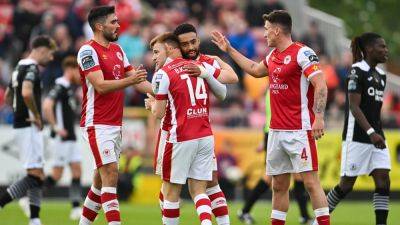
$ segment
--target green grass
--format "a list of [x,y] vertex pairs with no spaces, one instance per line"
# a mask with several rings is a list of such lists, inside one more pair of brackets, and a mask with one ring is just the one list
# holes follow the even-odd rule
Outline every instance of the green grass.
[[[342,202],[332,216],[332,225],[375,225],[375,220],[371,202]],[[161,225],[160,212],[157,204],[151,205],[137,205],[122,203],[121,207],[123,224],[136,225]],[[44,201],[41,213],[43,225],[76,225],[77,223],[68,219],[70,206],[67,202]],[[5,206],[0,212],[0,225],[27,225],[28,221],[16,203]],[[257,224],[269,224],[268,220],[271,208],[270,202],[261,202],[255,206],[252,213],[256,220]],[[199,224],[192,202],[184,202],[182,205],[180,224]],[[399,225],[400,215],[400,202],[391,202],[388,225]],[[288,216],[286,225],[298,224],[298,210],[296,205],[292,203]],[[229,203],[230,209],[232,225],[237,225],[241,224],[236,217],[236,211],[243,204],[240,202]],[[103,214],[100,214],[94,225],[106,224]]]

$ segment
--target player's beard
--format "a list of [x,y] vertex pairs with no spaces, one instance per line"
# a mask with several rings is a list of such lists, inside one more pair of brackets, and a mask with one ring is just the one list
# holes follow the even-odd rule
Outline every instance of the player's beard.
[[118,40],[118,33],[112,32],[104,32],[103,35],[106,40],[110,42],[114,42]]
[[[199,51],[197,50],[191,50],[191,51],[184,53],[183,52],[183,57],[186,59],[196,60],[199,55]],[[194,54],[196,55],[192,56],[188,53],[191,52],[193,51],[196,53]]]

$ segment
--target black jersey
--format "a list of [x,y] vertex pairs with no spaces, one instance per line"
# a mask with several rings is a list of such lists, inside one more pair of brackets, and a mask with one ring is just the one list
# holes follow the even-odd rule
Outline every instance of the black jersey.
[[370,138],[357,122],[349,109],[349,102],[348,93],[357,93],[361,94],[360,108],[369,123],[376,132],[384,137],[381,120],[381,109],[382,107],[384,90],[386,85],[386,76],[384,71],[376,67],[372,69],[365,61],[361,61],[352,65],[352,67],[347,79],[347,81],[345,115],[345,120],[342,138],[343,141],[352,141],[371,144]]
[[55,102],[54,107],[54,111],[58,127],[66,130],[68,133],[68,135],[60,139],[64,141],[67,140],[76,140],[76,136],[74,128],[76,117],[75,112],[76,114],[77,104],[76,99],[74,95],[74,90],[71,86],[70,82],[64,78],[62,76],[56,80],[55,85],[51,90],[48,97],[52,98]]
[[30,111],[26,105],[22,96],[22,85],[24,81],[28,81],[33,83],[33,90],[34,100],[38,111],[41,115],[41,83],[38,66],[37,62],[31,59],[21,59],[18,63],[14,70],[9,84],[9,88],[13,90],[13,110],[14,114],[13,125],[14,128],[22,128],[31,126],[31,122],[27,121],[30,117]]

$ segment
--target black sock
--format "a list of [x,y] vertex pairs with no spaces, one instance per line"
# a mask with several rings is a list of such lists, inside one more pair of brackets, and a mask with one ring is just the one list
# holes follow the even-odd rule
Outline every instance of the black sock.
[[30,219],[39,218],[40,206],[32,205],[30,205]]
[[341,189],[339,185],[337,185],[327,194],[327,198],[329,209],[330,214],[336,207],[342,199],[344,199],[347,194]]
[[82,194],[80,178],[76,178],[72,179],[69,191],[69,195],[71,203],[72,203],[72,207],[79,207],[81,199],[82,199]]
[[376,224],[379,225],[385,225],[387,224],[387,220],[389,208],[389,190],[377,188],[373,196],[373,205],[375,210],[376,220]]
[[259,199],[261,195],[269,189],[269,185],[262,179],[261,178],[255,187],[251,192],[249,197],[246,201],[244,206],[242,210],[243,213],[247,213],[250,212],[251,209],[255,202]]
[[310,217],[308,213],[307,206],[308,196],[304,186],[304,183],[301,181],[295,181],[294,186],[294,196],[298,204],[302,218],[306,219],[306,220],[310,219]]
[[4,191],[4,192],[0,194],[0,207],[2,208],[7,204],[12,201],[12,197],[11,196],[8,192],[9,191]]

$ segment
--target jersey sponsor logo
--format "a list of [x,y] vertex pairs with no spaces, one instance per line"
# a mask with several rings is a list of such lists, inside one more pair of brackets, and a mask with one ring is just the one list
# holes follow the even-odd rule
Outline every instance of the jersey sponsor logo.
[[272,81],[269,86],[271,91],[271,93],[276,94],[280,93],[279,92],[279,90],[284,90],[288,89],[288,85],[284,83],[280,83],[279,75],[281,71],[281,68],[279,67],[277,67],[273,72],[270,77]]
[[84,70],[87,70],[95,66],[95,63],[93,58],[92,55],[86,55],[88,56],[84,56],[81,61],[82,66]]
[[118,58],[119,59],[122,61],[123,61],[122,54],[119,52],[117,52],[116,55]]
[[284,59],[284,63],[285,65],[289,64],[291,60],[291,56],[289,55],[287,55]]
[[113,75],[116,80],[117,80],[121,79],[122,75],[121,74],[121,65],[117,64],[115,66],[114,64],[113,71]]
[[81,57],[79,58],[82,58],[86,56],[90,56],[89,55],[91,56],[92,54],[92,50],[85,50],[81,52],[79,56]]
[[204,117],[208,115],[207,112],[207,108],[205,107],[201,107],[203,108],[191,108],[187,109],[187,117],[189,118]]
[[367,90],[368,95],[372,96],[376,99],[374,100],[377,101],[382,102],[383,100],[384,91],[379,90],[374,88],[375,87],[369,87]]

